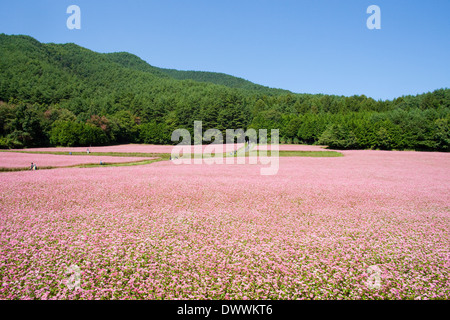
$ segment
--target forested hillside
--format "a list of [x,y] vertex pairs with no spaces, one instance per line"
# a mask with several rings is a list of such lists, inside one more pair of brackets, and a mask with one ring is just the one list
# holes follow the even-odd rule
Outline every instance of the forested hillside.
[[100,54],[73,44],[43,44],[28,36],[10,36],[0,33],[0,148],[7,148],[55,145],[63,146],[111,144],[118,143],[171,143],[170,138],[172,131],[177,128],[186,128],[192,131],[194,120],[203,120],[203,129],[216,128],[223,130],[230,128],[280,129],[281,142],[290,143],[312,143],[326,144],[334,148],[364,148],[429,150],[450,151],[450,89],[442,89],[416,96],[405,96],[389,101],[378,101],[362,96],[345,97],[325,95],[295,94],[284,90],[267,88],[236,77],[218,73],[170,70],[154,67],[137,57],[127,53]]
[[286,93],[290,92],[287,90],[275,89],[255,84],[247,80],[222,73],[195,71],[183,71],[172,69],[167,69],[155,67],[150,65],[138,57],[129,53],[123,52],[117,53],[109,53],[107,55],[111,60],[120,64],[125,67],[141,71],[146,71],[161,77],[168,77],[179,80],[193,80],[201,82],[205,82],[222,85],[233,88],[237,88],[276,94]]

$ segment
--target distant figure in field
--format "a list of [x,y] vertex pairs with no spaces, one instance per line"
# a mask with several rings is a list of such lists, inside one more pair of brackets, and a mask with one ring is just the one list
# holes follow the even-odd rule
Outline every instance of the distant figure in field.
[[87,154],[90,154],[90,151],[88,147],[87,150]]
[[36,164],[32,163],[31,164],[30,170],[37,170],[37,168]]

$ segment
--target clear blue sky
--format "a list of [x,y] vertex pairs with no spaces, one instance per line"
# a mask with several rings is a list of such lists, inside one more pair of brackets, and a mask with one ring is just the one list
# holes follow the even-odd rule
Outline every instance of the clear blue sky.
[[[411,0],[306,0],[130,0],[124,1],[84,0],[41,0],[37,1],[17,0],[0,0],[0,33],[29,35],[42,42],[66,43],[72,42],[98,52],[126,51],[137,55],[154,66],[177,69],[221,72],[244,78],[256,83],[272,87],[287,89],[299,93],[320,93],[344,95],[362,94],[378,99],[388,99],[409,94],[416,94],[450,86],[450,0],[415,1]],[[81,9],[81,30],[70,30],[66,27],[67,7],[76,3]],[[381,8],[381,30],[370,30],[366,27],[367,7],[374,4]]]

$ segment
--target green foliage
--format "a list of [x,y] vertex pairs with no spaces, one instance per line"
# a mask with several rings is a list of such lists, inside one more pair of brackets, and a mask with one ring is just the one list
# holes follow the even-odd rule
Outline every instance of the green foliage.
[[331,148],[342,149],[353,149],[358,147],[358,143],[356,135],[350,129],[339,124],[330,124],[325,130],[320,137],[318,143],[323,145],[327,145]]
[[170,137],[166,127],[165,123],[156,123],[156,121],[152,121],[152,122],[138,126],[139,136],[139,142],[149,144],[170,144],[171,142],[169,138]]
[[434,121],[434,125],[433,128],[436,145],[435,144],[435,149],[440,150],[446,151],[450,151],[450,131],[449,120],[450,119],[447,118],[443,119],[438,119]]
[[50,134],[50,144],[58,146],[76,146],[79,142],[79,135],[82,130],[83,124],[71,121],[56,121],[53,125]]
[[131,142],[136,141],[137,137],[138,129],[137,123],[138,119],[129,111],[121,110],[112,115],[109,120],[111,129],[111,133],[113,140],[119,143],[127,143]]
[[23,144],[16,139],[15,139],[10,135],[6,137],[0,137],[0,149],[14,149],[23,148]]
[[0,148],[12,148],[53,145],[70,146],[83,146],[122,143],[171,143],[171,133],[178,128],[186,128],[192,132],[194,120],[203,121],[203,130],[217,128],[225,134],[225,129],[267,129],[270,138],[270,129],[280,129],[280,141],[291,143],[325,144],[334,148],[387,149],[408,149],[449,151],[450,89],[442,89],[415,96],[405,96],[389,101],[376,101],[363,95],[347,97],[327,95],[295,94],[288,91],[260,86],[243,79],[220,73],[184,71],[157,68],[129,53],[100,54],[73,44],[43,44],[28,36],[10,36],[0,33]]
[[53,125],[50,134],[50,141],[52,145],[61,146],[69,146],[67,147],[76,146],[103,145],[110,142],[106,133],[100,128],[90,123],[81,123],[73,121],[64,121],[58,120]]

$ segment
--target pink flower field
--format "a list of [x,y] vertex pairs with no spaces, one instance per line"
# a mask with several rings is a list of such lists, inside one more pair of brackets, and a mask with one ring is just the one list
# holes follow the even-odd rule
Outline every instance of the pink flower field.
[[31,163],[35,163],[39,167],[57,167],[70,166],[84,164],[99,164],[101,160],[104,163],[117,163],[134,162],[153,159],[156,158],[130,157],[98,156],[90,156],[64,155],[42,154],[19,153],[11,152],[0,152],[0,167],[7,168],[19,168],[30,167]]
[[[344,157],[327,158],[281,157],[278,175],[260,176],[261,165],[176,165],[170,160],[139,166],[59,169],[0,173],[0,299],[450,299],[450,155],[443,153],[361,151],[343,151]],[[79,268],[79,282],[73,280],[72,270]]]
[[[90,152],[106,153],[107,152],[130,153],[171,153],[174,146],[170,145],[157,145],[135,144],[125,144],[127,145],[105,146],[95,146],[89,148]],[[51,147],[47,148],[30,148],[25,150],[32,151],[55,152],[86,152],[88,148],[84,147]],[[229,145],[228,147],[234,150],[241,148],[244,144],[234,144],[233,146]],[[203,144],[202,149],[204,150],[208,144]],[[191,147],[191,152],[194,153],[194,146]],[[224,151],[227,146],[223,145]]]
[[[325,146],[307,145],[286,145],[280,144],[279,147],[279,151],[327,151],[327,149],[325,149]],[[259,145],[254,148],[253,150],[271,150],[271,144],[269,143],[265,146]]]

